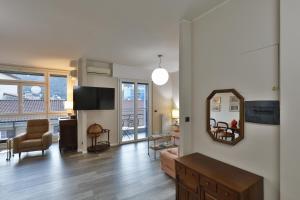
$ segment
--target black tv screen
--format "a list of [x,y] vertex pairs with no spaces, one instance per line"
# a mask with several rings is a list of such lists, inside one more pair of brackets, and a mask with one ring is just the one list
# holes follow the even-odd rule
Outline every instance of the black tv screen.
[[75,110],[113,110],[115,106],[115,89],[113,88],[107,88],[89,87],[83,86],[81,87],[75,87],[73,91],[73,99],[74,103],[73,108]]

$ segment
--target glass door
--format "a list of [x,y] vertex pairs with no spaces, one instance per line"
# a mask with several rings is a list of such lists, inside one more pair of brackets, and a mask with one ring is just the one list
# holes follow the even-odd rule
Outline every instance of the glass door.
[[149,119],[148,121],[149,113],[149,107],[148,88],[148,84],[142,83],[138,83],[137,86],[136,102],[137,112],[137,139],[144,139],[148,137],[148,131]]
[[148,137],[149,129],[149,118],[150,120],[149,113],[150,108],[149,105],[149,84],[141,82],[133,81],[121,81],[120,84],[121,91],[120,98],[120,133],[121,143],[132,142],[145,139]]

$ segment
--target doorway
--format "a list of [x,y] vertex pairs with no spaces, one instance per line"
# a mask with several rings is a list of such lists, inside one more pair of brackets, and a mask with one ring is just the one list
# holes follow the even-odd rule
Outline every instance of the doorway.
[[151,109],[150,107],[151,103],[150,92],[150,83],[145,81],[125,80],[121,80],[120,83],[120,126],[119,130],[120,136],[120,143],[127,143],[134,142],[142,140],[145,140],[148,136],[151,130],[151,119],[150,117],[151,113]]

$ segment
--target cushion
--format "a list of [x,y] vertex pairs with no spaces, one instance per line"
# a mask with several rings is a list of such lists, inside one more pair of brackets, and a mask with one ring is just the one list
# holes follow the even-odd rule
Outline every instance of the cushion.
[[39,120],[29,120],[27,123],[27,139],[40,139],[44,133],[49,131],[49,123],[47,119],[41,119]]
[[42,139],[27,139],[29,140],[25,140],[21,142],[20,141],[19,147],[22,148],[26,149],[27,148],[41,147],[42,145]]

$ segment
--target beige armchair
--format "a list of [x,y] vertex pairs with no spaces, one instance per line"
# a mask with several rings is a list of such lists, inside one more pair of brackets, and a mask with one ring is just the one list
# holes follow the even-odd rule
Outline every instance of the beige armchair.
[[167,149],[160,151],[160,164],[161,168],[165,173],[174,178],[176,178],[175,167],[175,159],[178,158],[178,148],[169,148],[171,149]]
[[49,131],[49,123],[47,119],[40,119],[36,120],[29,120],[27,123],[27,132],[18,136],[13,139],[13,153],[19,153],[19,157],[21,156],[21,152],[25,152],[42,150],[42,154],[44,155],[44,150],[46,150],[51,146],[52,142],[52,135]]

